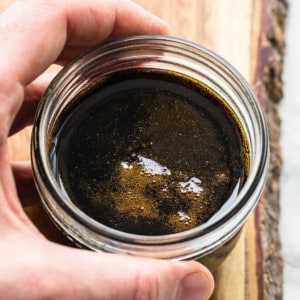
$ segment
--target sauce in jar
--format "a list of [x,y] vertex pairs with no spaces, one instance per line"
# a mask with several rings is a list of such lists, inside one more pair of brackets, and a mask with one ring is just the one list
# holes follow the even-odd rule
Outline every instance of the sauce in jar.
[[237,118],[221,97],[204,85],[184,75],[162,70],[141,69],[137,68],[112,74],[102,83],[87,93],[65,112],[54,131],[49,151],[52,170],[61,188],[76,206],[95,220],[109,227],[125,232],[143,235],[165,235],[181,232],[199,226],[208,220],[232,197],[236,197],[247,176],[248,170],[247,142]]

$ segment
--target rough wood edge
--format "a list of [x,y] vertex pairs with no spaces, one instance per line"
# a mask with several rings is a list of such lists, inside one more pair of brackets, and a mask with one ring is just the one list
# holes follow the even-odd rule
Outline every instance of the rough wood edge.
[[283,87],[282,74],[285,51],[285,25],[287,16],[288,6],[287,0],[263,0],[262,5],[261,32],[259,40],[258,50],[256,61],[258,62],[254,77],[254,84],[257,94],[263,105],[265,111],[270,134],[270,146],[271,150],[270,163],[270,167],[265,189],[265,193],[255,213],[255,225],[257,229],[257,273],[258,299],[282,299],[282,282],[283,264],[281,254],[281,245],[279,235],[280,199],[280,177],[282,165],[282,161],[280,143],[280,119],[278,109],[278,104],[282,98],[283,94]]

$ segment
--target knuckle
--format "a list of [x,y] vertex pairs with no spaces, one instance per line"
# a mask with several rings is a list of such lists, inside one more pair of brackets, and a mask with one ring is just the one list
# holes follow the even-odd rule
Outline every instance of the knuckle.
[[156,275],[152,273],[147,273],[140,271],[137,275],[135,284],[136,288],[134,292],[134,296],[133,299],[136,300],[158,300],[159,298],[159,283],[158,279]]
[[[21,106],[23,99],[24,94],[22,85],[16,81],[12,81],[6,80],[6,84],[1,86],[0,97],[0,114],[1,130],[7,134],[13,120]],[[0,78],[4,78],[1,75]]]

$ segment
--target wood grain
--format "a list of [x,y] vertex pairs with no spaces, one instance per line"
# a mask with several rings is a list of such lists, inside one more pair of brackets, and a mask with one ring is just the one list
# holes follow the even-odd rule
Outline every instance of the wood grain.
[[[284,53],[284,23],[287,5],[284,0],[200,0],[135,0],[142,6],[168,22],[172,31],[172,35],[190,40],[200,44],[214,51],[225,58],[243,74],[253,85],[267,114],[271,131],[271,167],[265,193],[262,198],[258,207],[248,220],[238,244],[230,255],[214,275],[216,282],[216,288],[212,300],[248,300],[281,299],[282,275],[282,267],[280,253],[280,243],[278,235],[279,195],[279,177],[281,165],[279,138],[277,103],[281,97],[282,86],[281,82],[282,60]],[[9,149],[12,159],[17,160],[29,159],[30,128],[27,128],[10,139],[9,144]],[[39,205],[29,211],[30,216],[43,232],[53,239],[57,238],[57,233]],[[12,0],[0,0],[0,11],[12,3]]]

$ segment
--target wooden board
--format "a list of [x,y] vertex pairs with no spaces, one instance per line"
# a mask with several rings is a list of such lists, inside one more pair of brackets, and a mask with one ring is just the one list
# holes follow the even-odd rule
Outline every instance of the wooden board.
[[[286,0],[150,0],[137,0],[135,1],[168,22],[172,31],[172,35],[184,38],[200,44],[220,54],[239,70],[252,84],[256,91],[266,112],[270,128],[271,144],[271,166],[265,192],[258,207],[252,215],[244,229],[240,240],[234,250],[214,275],[216,282],[216,288],[212,300],[244,300],[281,299],[282,287],[282,263],[280,253],[280,243],[278,235],[279,201],[279,178],[281,166],[280,148],[279,143],[280,125],[277,109],[277,104],[282,95],[282,87],[281,76],[284,51],[284,27],[287,8]],[[10,151],[12,159],[20,160],[29,159],[29,151],[30,127],[10,139]],[[40,206],[36,206],[29,211],[30,216],[43,232],[53,239],[57,238],[56,229],[52,227]],[[0,0],[0,10],[9,5],[13,0]]]

